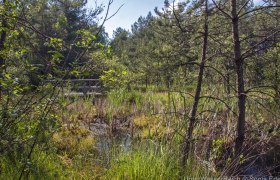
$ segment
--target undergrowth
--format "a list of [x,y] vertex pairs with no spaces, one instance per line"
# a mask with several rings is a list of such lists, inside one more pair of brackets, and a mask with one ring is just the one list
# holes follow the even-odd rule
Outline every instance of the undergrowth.
[[[7,156],[0,156],[0,179],[18,179],[23,170],[23,179],[182,179],[190,177],[217,177],[230,169],[238,166],[231,157],[226,155],[231,153],[234,138],[232,133],[236,126],[232,119],[236,116],[232,111],[236,111],[235,102],[229,99],[224,102],[209,98],[202,98],[199,105],[199,113],[197,124],[194,130],[193,152],[186,167],[182,169],[180,162],[181,157],[180,150],[185,130],[192,100],[187,93],[181,92],[162,91],[158,92],[148,90],[143,92],[123,90],[111,90],[106,97],[84,98],[60,98],[61,108],[57,108],[56,117],[60,119],[61,127],[52,133],[50,141],[46,144],[37,145],[29,159],[24,158],[20,161],[15,161]],[[259,104],[251,102],[248,110],[249,114],[247,125],[253,127],[252,131],[247,132],[248,138],[253,137],[252,145],[260,139],[267,139],[279,136],[278,120],[273,115],[261,110]],[[92,123],[99,123],[107,127],[117,125],[116,129],[122,129],[114,134],[105,131],[106,149],[100,149],[98,139],[94,134],[94,130],[90,129]],[[126,146],[114,140],[118,136],[121,140],[124,133],[130,137],[131,142]],[[259,143],[261,151],[251,150],[255,154],[268,151],[263,144]],[[266,147],[274,147],[277,145],[267,145],[272,142],[268,140]],[[225,108],[224,103],[228,104],[232,109]],[[112,120],[118,120],[116,124],[111,123]],[[275,107],[271,106],[274,112]]]

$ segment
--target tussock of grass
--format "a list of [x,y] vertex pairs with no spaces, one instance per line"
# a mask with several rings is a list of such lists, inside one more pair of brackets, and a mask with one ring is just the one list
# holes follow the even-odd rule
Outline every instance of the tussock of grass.
[[136,116],[133,120],[134,125],[138,130],[139,128],[139,134],[142,139],[153,137],[162,137],[166,135],[172,134],[174,130],[173,128],[167,127],[163,120],[163,117],[160,115],[155,115],[151,116],[139,115],[141,116]]
[[178,179],[179,175],[178,162],[171,157],[167,157],[167,155],[162,152],[158,152],[154,149],[135,149],[134,151],[121,153],[111,164],[106,176],[107,179],[168,179],[166,178],[173,179]]
[[182,170],[180,166],[179,156],[179,152],[177,148],[173,147],[171,148],[166,145],[157,145],[152,141],[148,140],[135,146],[134,146],[133,150],[128,151],[124,151],[119,154],[113,159],[107,172],[106,171],[105,179],[137,179],[141,180],[152,179],[158,180],[165,179],[171,180],[172,179],[180,179],[183,177],[203,177],[206,173],[203,167],[201,167],[194,161],[190,161],[186,169]]

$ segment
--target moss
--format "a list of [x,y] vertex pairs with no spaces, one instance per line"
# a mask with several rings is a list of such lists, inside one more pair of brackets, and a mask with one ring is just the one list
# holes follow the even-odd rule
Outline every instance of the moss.
[[144,139],[146,138],[155,137],[159,138],[162,137],[167,136],[172,133],[173,133],[174,129],[170,128],[171,127],[166,127],[161,116],[160,115],[150,116],[141,115],[134,118],[133,121],[134,124],[139,130],[140,137]]
[[52,139],[54,143],[54,144],[57,148],[59,154],[66,154],[72,157],[81,153],[93,153],[97,151],[94,146],[95,142],[93,137],[90,133],[89,130],[82,128],[78,128],[74,130],[63,130],[54,134]]

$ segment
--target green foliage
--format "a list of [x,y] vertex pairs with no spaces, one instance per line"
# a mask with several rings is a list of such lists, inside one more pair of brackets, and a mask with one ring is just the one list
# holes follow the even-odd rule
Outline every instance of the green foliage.
[[[76,46],[82,48],[82,47],[87,48],[92,48],[93,44],[94,45],[96,44],[91,43],[96,40],[96,37],[88,30],[83,30],[85,29],[81,30],[80,30],[77,32],[78,34],[81,38],[82,39],[78,39],[80,40],[76,42]],[[98,44],[99,46],[103,44],[100,44],[102,43]]]
[[212,153],[211,158],[215,159],[221,157],[223,148],[225,143],[226,142],[222,139],[215,139],[217,140],[213,140],[212,145],[213,146],[212,149]]
[[[31,179],[53,179],[66,177],[67,173],[64,173],[64,166],[60,163],[55,149],[49,148],[53,145],[57,146],[59,150],[64,149],[68,150],[69,156],[75,156],[78,154],[92,154],[93,144],[92,138],[87,137],[81,140],[79,138],[59,136],[56,132],[61,125],[57,113],[59,107],[64,106],[58,102],[61,89],[57,88],[62,84],[59,79],[79,75],[79,67],[81,62],[86,63],[85,58],[79,57],[82,53],[87,52],[83,55],[88,57],[89,53],[85,50],[99,51],[104,40],[100,34],[97,39],[94,34],[99,30],[98,25],[94,23],[96,17],[101,11],[100,6],[95,10],[95,14],[91,14],[89,19],[84,8],[86,2],[82,0],[78,1],[65,1],[57,2],[45,0],[38,1],[5,1],[8,3],[1,3],[0,8],[1,22],[0,37],[1,35],[0,56],[1,63],[0,66],[0,125],[0,177],[6,179],[16,179],[20,178]],[[56,143],[53,144],[49,141],[55,132],[57,139]],[[67,145],[72,145],[74,151],[70,151]],[[57,81],[47,82],[48,79],[56,79]]]
[[120,72],[115,72],[117,71],[110,69],[112,70],[104,71],[104,75],[101,75],[100,78],[103,82],[104,87],[114,89],[112,88],[117,89],[125,87],[126,83],[125,77],[127,73],[127,71],[123,70]]

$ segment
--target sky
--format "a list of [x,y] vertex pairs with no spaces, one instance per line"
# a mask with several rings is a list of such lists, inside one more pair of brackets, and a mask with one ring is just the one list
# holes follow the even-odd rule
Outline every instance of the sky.
[[[114,0],[113,4],[111,5],[110,10],[109,16],[116,12],[119,7],[123,4],[124,4],[122,8],[120,9],[118,13],[105,23],[105,30],[108,34],[111,39],[112,37],[113,31],[117,29],[119,27],[121,27],[127,30],[130,30],[133,23],[137,21],[140,16],[146,16],[150,10],[154,15],[154,11],[155,7],[162,8],[164,3],[164,0]],[[97,0],[97,4],[104,4],[106,7],[109,1],[109,0]],[[94,7],[95,5],[95,0],[88,0],[88,6],[90,7]],[[260,3],[261,0],[254,0],[255,3]],[[181,0],[177,0],[175,1],[179,1]]]
[[[162,8],[164,0],[114,0],[114,1],[110,8],[110,13],[108,14],[112,14],[123,4],[124,4],[117,14],[105,23],[105,30],[109,35],[109,37],[112,37],[113,31],[117,29],[115,28],[121,27],[127,30],[130,30],[133,23],[137,21],[140,16],[146,16],[150,10],[153,14],[154,13],[154,9],[155,7]],[[107,6],[109,0],[97,0],[98,5],[99,4],[103,4]],[[94,7],[94,0],[88,0],[88,6],[90,7]]]

